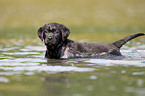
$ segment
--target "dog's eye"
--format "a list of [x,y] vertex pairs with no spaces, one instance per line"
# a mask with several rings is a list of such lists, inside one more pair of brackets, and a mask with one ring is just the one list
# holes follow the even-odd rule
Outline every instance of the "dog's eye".
[[59,31],[54,32],[58,34],[59,34]]

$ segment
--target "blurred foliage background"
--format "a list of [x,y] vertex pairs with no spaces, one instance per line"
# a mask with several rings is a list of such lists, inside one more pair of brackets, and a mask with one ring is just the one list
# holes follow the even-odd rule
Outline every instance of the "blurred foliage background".
[[39,27],[45,24],[52,22],[56,22],[61,23],[65,25],[71,30],[71,34],[69,38],[76,40],[81,40],[85,38],[87,42],[88,41],[94,42],[98,41],[99,42],[109,42],[130,34],[138,32],[145,32],[145,0],[90,0],[38,0],[1,0],[0,3],[0,43],[3,43],[8,42],[8,39],[18,39],[18,40],[22,39],[26,39],[31,41],[38,42],[37,31]]

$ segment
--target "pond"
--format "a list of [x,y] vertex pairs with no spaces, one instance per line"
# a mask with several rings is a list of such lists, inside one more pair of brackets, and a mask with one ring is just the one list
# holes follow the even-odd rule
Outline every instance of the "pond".
[[[23,43],[26,42],[24,39],[17,41],[9,38],[9,42],[16,42],[12,44],[3,43],[0,47],[0,96],[144,96],[145,94],[145,43],[144,45],[145,39],[141,38],[136,41],[134,40],[126,45],[121,49],[121,53],[126,57],[122,59],[114,59],[92,58],[77,58],[73,59],[53,60],[46,60],[44,57],[45,51],[45,47],[41,41],[35,42],[35,44],[31,42],[32,43]],[[8,42],[5,38],[3,42]],[[79,34],[78,32],[78,36],[80,36]]]
[[126,58],[114,58],[110,59],[98,58],[82,58],[55,60],[46,60],[44,57],[45,51],[45,47],[43,43],[39,39],[37,35],[37,30],[44,24],[54,22],[61,23],[65,25],[70,29],[71,33],[68,38],[76,41],[95,42],[112,42],[133,34],[140,32],[145,33],[145,0],[110,0],[106,4],[106,0],[68,0],[46,0],[0,0],[0,96],[145,96],[145,36],[140,37],[130,41],[121,48],[121,52]]

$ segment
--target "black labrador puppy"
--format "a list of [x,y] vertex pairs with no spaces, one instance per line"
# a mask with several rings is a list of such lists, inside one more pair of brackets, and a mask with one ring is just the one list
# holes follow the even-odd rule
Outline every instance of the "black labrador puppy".
[[49,59],[69,58],[80,58],[91,57],[114,56],[121,56],[120,49],[122,46],[123,45],[130,40],[139,36],[145,35],[144,33],[138,33],[124,38],[120,40],[116,41],[112,43],[85,43],[78,42],[71,40],[67,39],[70,33],[70,31],[65,25],[57,23],[48,23],[50,24],[46,24],[39,28],[38,33],[39,38],[43,41],[43,39],[46,46],[47,50],[46,49],[45,57]]

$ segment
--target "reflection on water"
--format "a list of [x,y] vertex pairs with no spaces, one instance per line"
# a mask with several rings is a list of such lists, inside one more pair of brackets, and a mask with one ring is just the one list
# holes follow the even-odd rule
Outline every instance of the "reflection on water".
[[94,63],[107,66],[120,65],[126,66],[131,65],[141,67],[145,67],[145,61],[141,60],[130,60],[132,61],[128,60],[111,60],[97,59],[91,59],[85,62],[89,62]]
[[30,96],[47,96],[48,93],[51,96],[115,96],[119,94],[122,96],[128,95],[129,96],[145,96],[145,77],[144,79],[145,71],[145,45],[140,45],[136,47],[132,47],[124,46],[121,52],[126,58],[116,60],[111,59],[83,58],[70,59],[56,60],[48,60],[44,59],[45,46],[41,45],[34,46],[30,45],[25,46],[19,45],[11,45],[7,46],[0,46],[0,85],[1,83],[0,92],[0,96],[9,96],[12,92],[15,96],[21,93],[22,95],[30,94]]
[[[10,71],[10,74],[7,73],[9,72],[0,72],[1,75],[9,75],[18,74],[14,71],[19,71],[19,74],[21,74],[25,71],[35,71],[39,72],[44,71],[49,73],[66,72],[74,71],[75,72],[79,72],[92,71],[96,69],[90,68],[82,68],[70,65],[69,63],[73,62],[74,61],[60,60],[48,60],[48,63],[44,58],[43,53],[45,49],[44,47],[38,46],[27,46],[23,48],[19,49],[19,47],[13,47],[9,46],[9,48],[2,48],[1,51],[1,57],[2,57],[0,61],[1,61],[0,68],[1,70],[6,71]],[[61,66],[61,64],[65,64],[66,62],[66,66]],[[14,51],[17,50],[16,52]],[[36,52],[33,52],[34,51]],[[57,64],[59,65],[56,65]],[[50,66],[47,66],[48,65]]]

